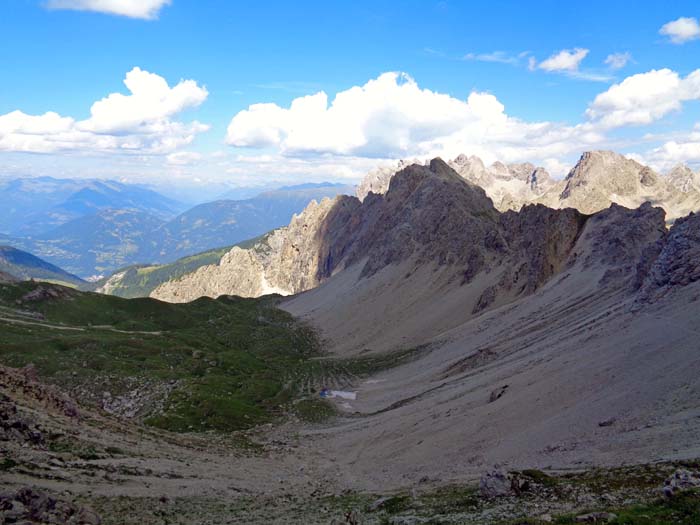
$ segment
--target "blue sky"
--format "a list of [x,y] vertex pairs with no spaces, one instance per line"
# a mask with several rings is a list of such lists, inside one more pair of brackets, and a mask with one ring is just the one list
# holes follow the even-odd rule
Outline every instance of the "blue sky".
[[[492,160],[537,162],[560,176],[583,149],[617,149],[663,170],[680,161],[700,169],[700,79],[691,76],[700,66],[700,6],[695,2],[631,2],[459,2],[455,1],[255,2],[174,0],[5,0],[0,25],[0,175],[104,176],[161,183],[222,182],[247,185],[309,180],[358,178],[369,167],[400,157],[450,156],[463,148]],[[134,84],[142,86],[139,99],[108,102],[99,119],[90,113],[92,105],[113,93],[130,94],[123,81],[135,67]],[[328,103],[357,86],[334,111],[324,111],[322,99],[309,100],[306,108],[287,110],[295,99],[325,91]],[[162,77],[173,91],[181,80],[194,81],[175,92],[163,91],[154,76]],[[258,102],[276,105],[246,111]],[[388,72],[404,72],[406,76],[380,77]],[[138,12],[150,2],[151,12]],[[162,101],[157,110],[150,101]]]

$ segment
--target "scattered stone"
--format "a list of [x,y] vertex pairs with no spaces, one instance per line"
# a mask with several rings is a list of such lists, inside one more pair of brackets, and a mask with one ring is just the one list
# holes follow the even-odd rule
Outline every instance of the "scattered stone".
[[666,497],[672,497],[679,492],[700,487],[700,474],[683,469],[678,469],[668,478],[664,482],[663,492]]
[[575,517],[575,522],[580,523],[607,523],[616,519],[617,515],[613,513],[603,512],[594,512],[590,513],[584,514]]
[[370,504],[369,509],[371,511],[375,511],[381,508],[385,503],[391,499],[391,497],[385,496],[386,497],[382,497]]
[[30,419],[22,415],[18,411],[17,406],[10,397],[0,393],[0,441],[12,441],[18,443],[31,445],[40,447],[44,445],[44,437],[40,426]]
[[101,525],[101,519],[90,507],[79,507],[72,503],[54,497],[43,491],[30,487],[25,487],[14,492],[8,491],[0,492],[0,523],[58,524],[71,525]]
[[503,396],[508,388],[508,384],[503,386],[491,392],[489,399],[489,403],[491,403]]
[[100,517],[94,510],[89,507],[82,507],[78,512],[77,516],[76,521],[78,525],[101,525],[102,521]]
[[598,425],[600,427],[606,427],[611,426],[616,423],[616,418],[613,417],[599,422]]

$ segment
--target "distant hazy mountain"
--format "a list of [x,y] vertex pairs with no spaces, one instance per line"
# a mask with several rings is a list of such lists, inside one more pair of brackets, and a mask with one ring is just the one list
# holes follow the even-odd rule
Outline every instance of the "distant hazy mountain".
[[7,246],[0,246],[0,274],[5,274],[17,279],[22,280],[34,279],[37,280],[44,280],[77,286],[85,284],[81,279],[29,253]]
[[293,215],[302,211],[311,200],[353,192],[353,187],[336,184],[324,183],[287,187],[264,193],[254,198],[243,200],[221,200],[197,206],[166,222],[161,215],[130,206],[139,202],[122,199],[125,208],[98,208],[99,203],[116,201],[110,192],[106,192],[110,199],[100,199],[105,193],[95,194],[91,191],[78,190],[62,201],[62,206],[75,210],[87,211],[90,205],[97,207],[95,212],[79,216],[45,232],[30,236],[0,236],[0,241],[36,254],[51,262],[83,277],[109,274],[120,268],[136,264],[169,263],[186,256],[225,246],[231,246],[287,224]]
[[155,235],[154,243],[158,245],[158,251],[152,254],[150,261],[170,261],[180,257],[217,247],[233,245],[287,224],[293,215],[302,211],[310,201],[354,192],[354,187],[337,184],[323,183],[284,187],[278,190],[266,192],[250,199],[240,200],[220,200],[196,206],[164,225]]
[[43,234],[69,221],[107,209],[132,209],[147,213],[164,220],[170,219],[185,209],[183,205],[156,192],[141,186],[111,181],[72,179],[58,179],[49,177],[15,179],[0,183],[0,201],[3,207],[3,212],[0,216],[0,232],[10,236],[35,236]]
[[[108,277],[102,279],[94,284],[91,288],[98,292],[127,298],[146,297],[156,288],[160,285],[194,271],[203,266],[217,263],[233,246],[217,248],[179,259],[172,263],[156,265],[134,265],[120,269]],[[260,241],[261,236],[235,245],[243,249],[250,248]]]

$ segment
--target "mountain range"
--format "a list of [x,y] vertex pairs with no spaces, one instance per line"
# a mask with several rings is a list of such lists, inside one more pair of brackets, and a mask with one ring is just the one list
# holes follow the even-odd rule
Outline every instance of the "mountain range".
[[[669,220],[684,216],[700,207],[700,173],[695,173],[686,166],[678,165],[666,175],[660,175],[650,168],[611,151],[591,151],[583,154],[579,161],[563,180],[553,180],[545,169],[529,163],[504,164],[498,161],[486,167],[481,159],[475,156],[460,155],[447,163],[465,179],[483,188],[499,211],[516,210],[529,203],[541,203],[552,208],[573,207],[584,213],[593,213],[610,206],[613,202],[628,207],[636,207],[647,201],[665,208]],[[370,192],[385,193],[393,175],[409,163],[400,160],[398,166],[381,168],[370,172],[359,186],[356,195],[362,200]]]
[[179,258],[222,246],[230,246],[286,224],[294,213],[301,212],[310,200],[354,191],[352,187],[328,183],[285,187],[243,200],[223,200],[202,204],[183,211],[182,205],[151,190],[109,181],[78,181],[43,178],[8,181],[0,192],[0,197],[16,203],[5,218],[6,230],[11,233],[0,237],[0,241],[35,254],[75,274],[85,277],[108,273],[135,263],[169,263]]
[[184,205],[145,187],[108,180],[86,179],[60,179],[49,177],[13,179],[0,183],[0,199],[5,205],[4,212],[0,218],[0,233],[9,236],[21,237],[45,234],[49,231],[70,221],[108,209],[131,209],[152,215],[162,220],[166,220],[173,217],[185,209]]
[[[560,181],[552,180],[545,170],[530,164],[493,164],[487,168],[477,157],[460,156],[446,164],[460,179],[481,190],[492,204],[484,213],[515,211],[529,204],[540,204],[552,209],[572,208],[588,215],[605,209],[614,203],[628,207],[637,207],[647,201],[664,208],[668,222],[700,208],[699,175],[680,166],[666,176],[659,175],[649,168],[614,152],[596,151],[585,153],[566,177]],[[305,291],[321,283],[329,263],[323,261],[324,235],[342,219],[341,209],[353,209],[361,204],[376,202],[379,196],[388,192],[396,174],[416,165],[401,161],[395,169],[384,168],[371,171],[358,187],[356,200],[345,197],[312,203],[286,227],[271,233],[250,249],[235,247],[215,265],[203,266],[192,273],[164,283],[152,292],[152,297],[173,301],[188,301],[203,295],[215,297],[222,294],[256,296],[272,292],[288,295]],[[401,232],[402,222],[394,225]],[[435,217],[436,225],[443,219]],[[392,249],[400,249],[400,242]],[[387,217],[386,224],[394,220]],[[332,263],[338,259],[334,253]]]

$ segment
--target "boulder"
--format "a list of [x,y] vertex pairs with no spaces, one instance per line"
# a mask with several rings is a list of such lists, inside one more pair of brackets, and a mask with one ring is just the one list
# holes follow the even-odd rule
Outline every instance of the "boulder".
[[698,473],[683,469],[677,469],[670,477],[665,480],[663,492],[666,497],[672,497],[682,491],[691,489],[700,488],[700,474]]
[[498,468],[485,473],[480,479],[479,489],[481,496],[487,499],[510,496],[514,494],[512,487],[512,480],[510,476]]

